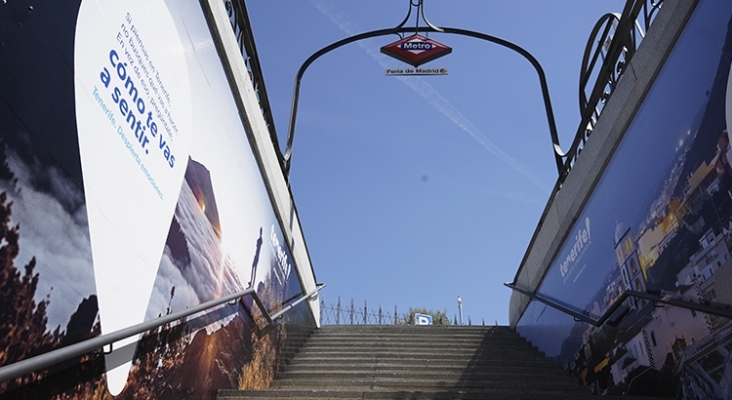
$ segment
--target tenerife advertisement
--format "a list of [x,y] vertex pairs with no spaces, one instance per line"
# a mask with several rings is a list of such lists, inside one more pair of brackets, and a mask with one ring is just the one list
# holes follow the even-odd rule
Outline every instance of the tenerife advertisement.
[[[732,81],[729,74],[732,61],[732,2],[701,0],[697,6],[632,121],[596,187],[552,263],[537,293],[597,321],[628,290],[650,293],[667,298],[725,308],[732,306],[732,155],[729,126],[732,122]],[[619,311],[599,328],[579,321],[539,302],[532,302],[517,325],[517,330],[597,393],[667,395],[690,399],[732,398],[732,322],[726,318],[630,297]]]
[[[86,0],[73,2],[47,2],[31,6],[24,2],[5,2],[0,8],[0,231],[0,320],[0,365],[4,366],[74,343],[141,323],[249,288],[255,289],[268,311],[273,312],[303,292],[245,129],[200,2]],[[279,353],[291,325],[311,326],[315,323],[305,302],[273,329],[263,325],[261,312],[248,296],[243,301],[218,307],[114,344],[111,351],[90,353],[0,384],[2,398],[101,398],[198,398],[217,389],[266,387],[273,378]]]

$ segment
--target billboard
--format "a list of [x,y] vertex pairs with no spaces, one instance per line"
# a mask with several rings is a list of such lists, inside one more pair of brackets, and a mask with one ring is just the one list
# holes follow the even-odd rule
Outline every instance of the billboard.
[[[0,281],[1,332],[0,366],[59,347],[126,327],[252,287],[272,312],[303,292],[293,259],[279,223],[203,10],[198,2],[97,0],[28,7],[13,1],[0,7],[3,44],[0,51],[0,228],[3,277]],[[286,339],[285,325],[263,336],[251,334],[260,327],[245,310],[250,302],[216,309],[115,345],[113,352],[102,357],[85,356],[48,370],[0,384],[0,392],[17,399],[30,392],[75,399],[96,396],[198,398],[202,390],[268,385],[274,372],[250,369],[274,365],[279,344]],[[294,324],[315,325],[306,303],[288,317]]]
[[[633,118],[606,169],[548,269],[537,293],[596,320],[627,290],[654,293],[681,300],[727,307],[732,304],[732,177],[729,124],[732,120],[732,88],[729,77],[732,60],[732,6],[729,2],[702,0],[697,6],[656,79]],[[626,393],[664,395],[680,394],[686,398],[728,398],[732,388],[723,377],[731,360],[723,347],[732,341],[732,324],[724,318],[639,300],[626,302],[630,309],[617,326],[606,324],[598,328],[577,321],[536,301],[531,303],[516,326],[518,331],[599,393]]]

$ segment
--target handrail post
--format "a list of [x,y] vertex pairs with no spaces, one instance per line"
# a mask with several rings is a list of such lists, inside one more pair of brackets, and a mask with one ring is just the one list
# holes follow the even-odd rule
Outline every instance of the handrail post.
[[340,317],[341,305],[341,301],[340,296],[338,296],[338,300],[336,314],[336,325],[339,325],[340,323]]
[[324,298],[323,300],[321,297],[320,305],[320,309],[319,322],[322,327],[323,324],[323,316],[325,308]]

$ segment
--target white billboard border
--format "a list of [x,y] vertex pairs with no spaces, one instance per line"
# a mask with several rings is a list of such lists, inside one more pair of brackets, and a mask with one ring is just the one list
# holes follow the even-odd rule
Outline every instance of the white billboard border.
[[[274,148],[263,114],[237,41],[223,0],[201,0],[201,5],[220,57],[223,68],[229,81],[233,96],[237,102],[240,117],[256,160],[281,230],[292,255],[296,272],[300,281],[303,294],[312,293],[316,288],[316,280],[293,198],[281,168],[277,154],[278,149]],[[320,326],[320,317],[319,296],[312,296],[308,301],[316,326]]]

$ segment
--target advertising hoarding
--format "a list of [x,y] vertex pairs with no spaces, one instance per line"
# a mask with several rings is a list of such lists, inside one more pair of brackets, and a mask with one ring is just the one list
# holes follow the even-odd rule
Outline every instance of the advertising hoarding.
[[[655,293],[687,301],[725,306],[732,304],[732,255],[732,178],[729,124],[731,111],[729,77],[732,60],[732,3],[704,0],[699,3],[634,117],[608,165],[551,264],[537,293],[592,318],[598,318],[627,290]],[[580,323],[541,303],[531,302],[517,325],[517,330],[599,393],[622,393],[643,388],[654,394],[675,394],[676,386],[685,398],[714,398],[730,391],[722,378],[726,357],[716,348],[719,341],[726,342],[731,327],[726,319],[671,306],[658,307],[647,301],[627,301],[629,311],[616,327],[606,324],[599,328]]]
[[[161,1],[127,2],[91,1],[23,7],[15,3],[0,7],[0,23],[5,43],[0,50],[0,151],[0,208],[4,217],[0,250],[4,255],[2,301],[5,334],[0,344],[2,366],[86,338],[114,331],[247,288],[254,288],[271,312],[302,292],[290,251],[279,224],[200,3]],[[83,356],[53,371],[77,365],[72,373],[54,378],[48,370],[1,384],[0,389],[11,397],[25,392],[81,398],[108,393],[126,398],[166,395],[195,398],[204,390],[267,385],[274,371],[257,370],[254,365],[274,365],[278,346],[284,339],[284,326],[274,330],[272,337],[251,335],[258,327],[241,305],[227,306],[115,345],[115,352],[105,357]],[[303,324],[315,324],[305,303],[288,318]]]

